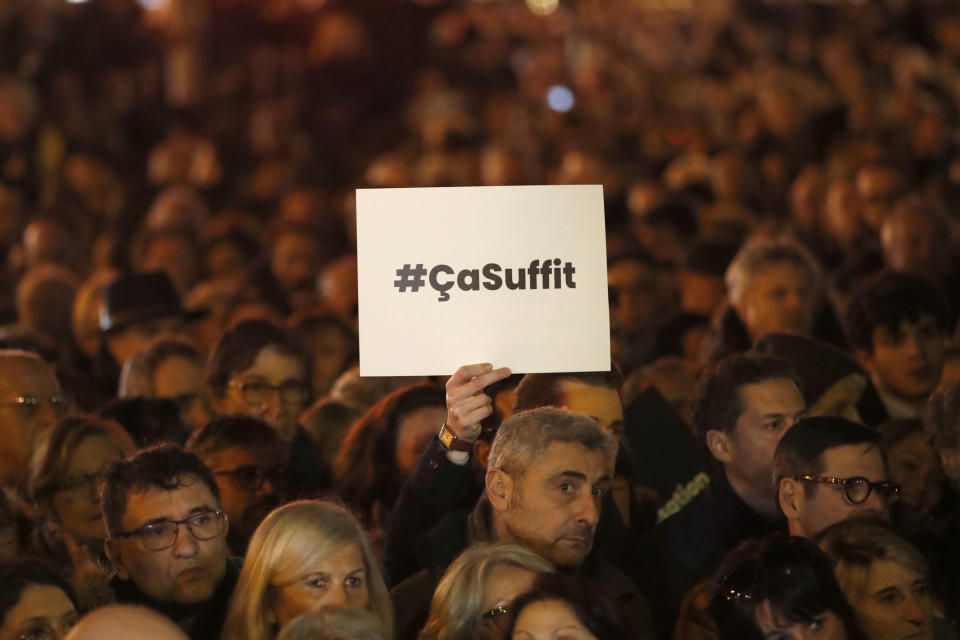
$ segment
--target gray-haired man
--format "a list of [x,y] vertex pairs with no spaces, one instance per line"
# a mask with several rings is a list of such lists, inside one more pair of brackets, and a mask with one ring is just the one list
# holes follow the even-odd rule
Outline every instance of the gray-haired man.
[[605,583],[635,615],[638,632],[652,637],[646,606],[633,584],[620,572],[605,562],[600,553],[596,564],[585,562],[592,548],[603,497],[611,482],[615,451],[613,439],[601,430],[594,419],[553,408],[542,408],[516,414],[501,425],[491,449],[485,481],[485,492],[474,510],[450,515],[418,540],[418,559],[423,570],[397,586],[392,592],[398,615],[399,639],[414,637],[425,619],[431,596],[442,572],[467,546],[479,542],[511,542],[525,546],[552,562],[561,570],[576,572]]

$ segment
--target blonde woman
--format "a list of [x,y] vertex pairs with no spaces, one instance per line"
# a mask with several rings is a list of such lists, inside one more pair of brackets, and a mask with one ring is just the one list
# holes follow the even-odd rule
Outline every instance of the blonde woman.
[[531,588],[538,574],[553,572],[554,568],[549,561],[521,546],[503,543],[474,545],[466,550],[450,565],[434,593],[428,620],[418,640],[490,640],[500,637],[508,621],[509,609],[514,599]]
[[872,640],[897,640],[908,637],[918,640],[933,640],[937,628],[936,605],[930,582],[929,568],[921,553],[907,541],[897,535],[884,524],[866,519],[852,519],[830,526],[819,535],[819,545],[833,561],[836,577],[848,600],[855,610],[863,628]]
[[324,501],[297,501],[283,506],[270,513],[253,534],[238,583],[233,596],[223,635],[230,640],[275,640],[280,629],[302,613],[336,607],[364,609],[376,615],[389,638],[393,635],[393,608],[378,563],[358,521],[342,507]]

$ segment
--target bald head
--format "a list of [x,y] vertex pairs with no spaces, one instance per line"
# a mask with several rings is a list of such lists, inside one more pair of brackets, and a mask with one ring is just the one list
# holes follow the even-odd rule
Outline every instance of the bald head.
[[34,440],[42,431],[54,425],[64,409],[59,384],[51,367],[38,356],[32,353],[18,350],[0,350],[0,423],[4,428],[4,436],[0,441],[0,485],[13,485],[21,479],[33,447]]
[[82,618],[67,636],[65,640],[188,640],[187,636],[171,620],[148,608],[128,605],[109,605],[96,610]]

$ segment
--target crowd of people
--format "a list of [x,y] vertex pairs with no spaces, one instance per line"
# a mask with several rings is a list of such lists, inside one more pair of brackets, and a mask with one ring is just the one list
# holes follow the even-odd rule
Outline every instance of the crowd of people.
[[[868,639],[956,640],[960,629],[960,257],[955,243],[960,205],[960,10],[953,0],[560,0],[0,0],[0,357],[0,640],[94,639],[225,640]],[[496,363],[465,364],[447,378],[375,378],[359,376],[355,188],[580,183],[604,186],[612,360],[610,371],[525,374]],[[470,237],[450,212],[450,237]]]

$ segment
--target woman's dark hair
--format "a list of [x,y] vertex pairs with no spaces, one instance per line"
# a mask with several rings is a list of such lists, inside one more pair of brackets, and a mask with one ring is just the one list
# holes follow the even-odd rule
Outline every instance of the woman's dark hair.
[[388,507],[392,506],[398,495],[403,480],[399,475],[396,460],[397,429],[400,419],[407,413],[425,407],[445,407],[445,391],[440,387],[426,382],[399,389],[389,394],[372,407],[351,426],[333,466],[336,491],[346,504],[357,510],[368,526],[373,523],[372,510],[375,503],[379,502]]
[[811,623],[826,611],[837,615],[848,629],[855,630],[854,613],[837,582],[831,561],[814,543],[800,537],[774,537],[742,544],[727,555],[718,571],[709,608],[722,640],[762,640],[764,636],[757,623],[758,609],[767,602],[776,619],[785,623]]
[[8,495],[6,491],[0,489],[0,530],[6,529],[13,532],[15,547],[18,553],[28,548],[35,525],[27,511],[30,508],[15,496]]
[[214,397],[222,397],[226,392],[227,385],[234,374],[247,369],[253,364],[260,352],[268,347],[272,347],[281,353],[298,359],[304,368],[306,387],[310,389],[312,374],[312,360],[307,351],[298,338],[290,331],[263,320],[248,320],[239,323],[232,329],[224,333],[215,348],[209,362],[207,384]]
[[132,397],[130,398],[115,398],[100,409],[99,416],[120,424],[130,435],[139,449],[166,442],[183,445],[190,434],[190,428],[183,420],[179,406],[175,400],[168,398],[155,398]]
[[73,589],[66,579],[43,563],[33,559],[28,559],[0,563],[0,626],[3,625],[9,612],[19,603],[26,588],[33,585],[40,585],[57,587],[65,593],[77,609],[78,601]]
[[515,623],[521,611],[527,606],[537,602],[559,600],[571,608],[578,619],[598,640],[619,640],[635,636],[622,606],[603,584],[591,581],[585,578],[548,573],[537,577],[531,590],[517,598],[512,605],[513,615],[508,627],[504,632],[503,638],[512,638]]

